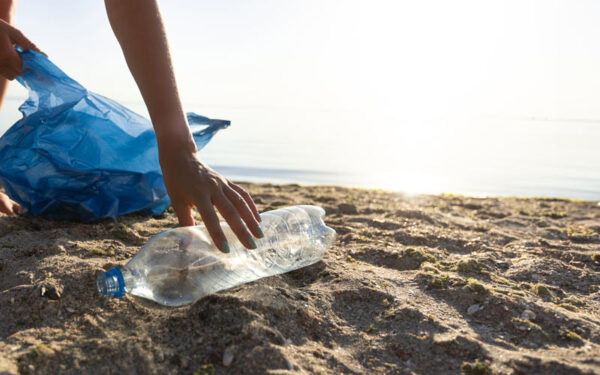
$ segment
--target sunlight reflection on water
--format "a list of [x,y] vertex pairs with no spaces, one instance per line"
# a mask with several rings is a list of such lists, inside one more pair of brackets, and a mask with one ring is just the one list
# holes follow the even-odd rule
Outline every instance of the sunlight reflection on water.
[[[473,195],[549,196],[595,200],[600,199],[600,124],[589,122],[545,121],[484,117],[459,120],[387,119],[340,111],[269,108],[215,108],[187,105],[186,109],[211,117],[232,120],[232,126],[217,135],[201,153],[202,159],[228,178],[235,180],[278,183],[329,184],[387,189],[415,193],[434,193],[449,192]],[[0,113],[0,131],[4,131],[21,116],[17,109],[22,100],[9,99]],[[129,105],[133,109],[145,114],[143,105]]]

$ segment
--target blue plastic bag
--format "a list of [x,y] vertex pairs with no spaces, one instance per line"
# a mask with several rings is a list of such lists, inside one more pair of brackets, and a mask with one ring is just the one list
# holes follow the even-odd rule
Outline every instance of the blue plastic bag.
[[[163,182],[158,159],[157,143],[151,122],[114,101],[89,91],[68,76],[41,54],[17,49],[23,61],[23,72],[17,79],[29,92],[29,98],[19,107],[24,117],[14,124],[0,139],[0,178],[9,196],[21,205],[21,213],[39,215],[53,219],[76,219],[92,221],[139,211],[156,215],[162,212],[171,204]],[[228,127],[231,122],[224,120],[215,120],[189,113],[188,120],[198,149],[204,147],[218,130]]]

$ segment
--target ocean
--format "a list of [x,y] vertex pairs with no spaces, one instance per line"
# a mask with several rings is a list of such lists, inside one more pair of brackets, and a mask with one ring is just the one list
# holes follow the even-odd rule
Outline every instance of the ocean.
[[[200,155],[203,161],[231,180],[257,182],[337,185],[385,189],[409,193],[448,193],[478,196],[537,196],[592,200],[600,200],[600,121],[581,119],[525,118],[484,115],[447,118],[424,117],[402,118],[364,113],[355,108],[320,109],[316,108],[220,107],[201,106],[187,103],[186,109],[210,117],[232,120],[231,126],[217,134]],[[4,132],[21,116],[17,109],[23,99],[9,98],[0,114],[0,132]],[[144,114],[144,107],[138,103],[128,106]]]

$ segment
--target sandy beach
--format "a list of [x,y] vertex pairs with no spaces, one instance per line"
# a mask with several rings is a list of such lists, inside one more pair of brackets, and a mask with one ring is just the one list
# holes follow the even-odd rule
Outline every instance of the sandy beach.
[[323,186],[244,184],[262,211],[297,204],[315,204],[326,208],[326,223],[338,232],[337,242],[320,263],[287,274],[264,279],[213,295],[183,308],[168,308],[128,296],[118,300],[102,300],[96,292],[95,279],[100,272],[127,262],[151,236],[176,225],[176,218],[171,209],[159,217],[133,215],[93,224],[58,222],[26,217],[0,217],[0,374],[109,374],[375,374],[600,374],[600,207],[599,203],[538,198],[475,198],[449,195],[435,196],[423,195],[409,196],[391,192]]

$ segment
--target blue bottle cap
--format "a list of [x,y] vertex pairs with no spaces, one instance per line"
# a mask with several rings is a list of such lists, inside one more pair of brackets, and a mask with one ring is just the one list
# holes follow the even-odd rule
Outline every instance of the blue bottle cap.
[[123,276],[121,272],[118,268],[112,268],[108,271],[100,274],[97,279],[97,288],[100,295],[107,298],[118,298],[122,297],[125,293],[125,288]]

